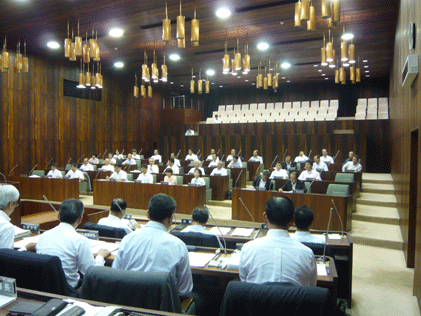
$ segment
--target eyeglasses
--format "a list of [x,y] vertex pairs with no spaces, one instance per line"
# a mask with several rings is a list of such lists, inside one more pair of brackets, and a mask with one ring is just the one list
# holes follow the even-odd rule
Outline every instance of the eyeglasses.
[[18,207],[19,205],[19,203],[15,202],[14,203],[14,207]]

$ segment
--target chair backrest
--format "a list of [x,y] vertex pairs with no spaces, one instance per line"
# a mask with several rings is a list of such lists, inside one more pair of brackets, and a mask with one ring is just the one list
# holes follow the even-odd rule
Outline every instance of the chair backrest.
[[181,313],[181,304],[174,281],[169,273],[158,273],[150,272],[128,271],[115,269],[111,269],[107,267],[91,266],[87,271],[84,277],[81,292],[81,298],[96,301],[104,302],[115,305],[122,305],[170,312]]
[[11,249],[0,249],[0,271],[1,276],[17,279],[16,280],[17,285],[22,288],[67,296],[78,297],[78,292],[71,287],[68,283],[65,276],[60,258],[56,256],[44,255],[26,251],[19,252]]
[[157,182],[157,174],[152,174],[153,179],[153,183],[156,184]]
[[183,241],[186,245],[198,246],[203,247],[210,247],[219,248],[219,241],[217,236],[216,235],[204,234],[196,232],[171,232],[171,234],[177,237]]
[[[323,243],[302,242],[301,242],[304,245],[308,247],[313,251],[314,255],[319,256],[323,255],[323,254],[325,250],[325,244]],[[329,245],[326,245],[326,250],[325,255],[333,257],[334,253],[334,249]]]
[[32,175],[36,175],[41,177],[45,176],[45,171],[43,170],[33,170],[31,174]]
[[104,159],[98,159],[98,163],[101,164],[105,163],[104,162]]
[[326,195],[331,195],[344,196],[348,196],[349,194],[349,187],[348,185],[336,184],[329,184],[328,188],[327,189]]
[[60,171],[62,175],[63,179],[65,176],[65,171]]
[[321,100],[320,102],[320,106],[321,108],[325,108],[329,107],[329,100]]
[[133,174],[131,173],[127,173],[127,177],[128,181],[133,181]]
[[319,108],[320,103],[317,99],[317,101],[311,101],[311,108]]
[[337,173],[335,177],[335,182],[350,182],[350,183],[355,181],[354,178],[354,174],[350,173]]
[[233,111],[241,111],[241,104],[235,104],[233,109],[235,110]]
[[309,286],[296,286],[289,283],[270,283],[258,284],[234,281],[230,281],[228,285],[221,305],[220,316],[233,315],[334,315],[334,304],[329,289]]
[[203,178],[205,182],[206,189],[210,189],[210,178],[208,177],[203,177]]
[[70,170],[72,166],[72,164],[66,164],[65,169],[66,170]]
[[307,193],[311,193],[311,182],[305,182],[305,187],[307,191]]
[[127,234],[125,230],[121,228],[117,228],[108,226],[95,224],[90,222],[88,222],[83,225],[83,229],[93,230],[98,231],[99,236],[104,237],[117,238],[121,239],[125,236],[127,235]]

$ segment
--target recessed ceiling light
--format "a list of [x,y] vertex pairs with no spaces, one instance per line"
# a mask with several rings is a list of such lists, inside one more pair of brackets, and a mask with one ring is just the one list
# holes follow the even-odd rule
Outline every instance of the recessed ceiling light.
[[351,65],[348,63],[343,63],[344,68],[345,67],[349,67]]
[[287,77],[281,77],[281,79],[285,79]]
[[210,84],[215,85],[215,83],[213,82]]
[[216,73],[215,72],[213,69],[208,69],[206,72],[207,75],[212,76]]
[[326,77],[325,80],[326,80],[330,79]]
[[51,41],[47,43],[47,46],[52,49],[56,49],[60,48],[60,47],[59,43],[54,41]]
[[184,85],[180,85],[180,87],[184,87]]
[[171,85],[175,83],[174,82],[170,82]]
[[368,60],[363,60],[364,63],[368,62]]
[[114,63],[114,65],[116,68],[120,68],[124,67],[124,63],[120,61],[118,61]]
[[318,67],[318,64],[315,64],[314,67]]
[[262,51],[264,51],[268,49],[269,48],[269,44],[265,42],[261,42],[257,44],[257,48]]
[[290,83],[290,80],[287,80],[287,83]]
[[237,76],[237,78],[241,78],[241,76]]
[[367,65],[365,65],[364,68],[369,68],[369,66]]
[[366,77],[370,77],[370,75],[366,75]]
[[218,86],[222,88],[224,86],[222,85]]
[[369,73],[371,71],[366,70],[365,73]]
[[322,74],[322,76],[326,76],[326,74]]
[[224,7],[220,8],[215,12],[216,16],[222,19],[229,18],[227,17],[231,16],[231,11],[227,8]]
[[323,70],[322,69],[318,69],[318,72],[322,72]]
[[124,30],[123,30],[119,28],[113,28],[109,31],[109,35],[113,37],[120,37],[124,34]]
[[291,64],[288,62],[283,62],[281,65],[281,66],[283,69],[287,69],[291,67]]
[[170,59],[174,61],[178,61],[180,59],[180,55],[176,54],[171,54],[169,57]]
[[351,33],[346,33],[342,35],[341,38],[341,39],[346,40],[350,40],[354,38],[354,35]]
[[247,80],[246,78],[245,82],[249,82],[248,78]]

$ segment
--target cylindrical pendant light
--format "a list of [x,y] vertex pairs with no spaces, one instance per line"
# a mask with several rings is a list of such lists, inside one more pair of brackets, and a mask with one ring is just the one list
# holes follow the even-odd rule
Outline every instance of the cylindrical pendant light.
[[361,80],[361,70],[359,64],[359,57],[358,60],[358,68],[356,70],[356,82],[360,82]]
[[66,58],[70,58],[70,45],[71,41],[70,37],[69,22],[68,20],[67,29],[67,37],[64,42],[65,59]]
[[178,40],[185,39],[185,18],[186,17],[182,16],[182,4],[181,0],[180,1],[180,14],[177,18],[177,32],[176,37]]
[[268,89],[268,80],[266,70],[267,70],[265,66],[265,77],[263,77],[263,89],[266,90]]
[[273,87],[274,89],[278,88],[279,84],[279,79],[278,75],[275,75],[273,78]]
[[203,90],[203,81],[201,79],[201,75],[199,75],[198,86],[198,94],[202,94]]
[[95,34],[93,28],[92,30],[92,37],[89,41],[90,54],[90,58],[94,58],[95,57],[96,47],[96,41],[94,37]]
[[96,45],[95,46],[95,51],[92,53],[91,51],[91,57],[95,58],[94,59],[94,61],[100,61],[100,49],[97,38],[97,32],[96,30],[96,34],[95,37],[96,35],[95,41]]
[[346,41],[342,41],[341,44],[341,61],[345,62],[348,61],[348,52],[347,43]]
[[69,60],[72,61],[76,61],[76,57],[75,42],[73,42],[74,34],[73,27],[72,29],[72,41],[70,43],[70,55]]
[[295,3],[295,9],[294,22],[294,26],[297,27],[302,27],[303,25],[301,18],[301,2],[299,1]]
[[327,19],[331,17],[331,11],[330,0],[321,0],[322,18]]
[[146,88],[143,81],[142,80],[142,85],[140,87],[140,91],[141,97],[146,97]]
[[88,67],[86,75],[86,81],[85,85],[89,87],[91,86],[91,73],[89,71],[89,65],[88,63]]
[[329,41],[326,46],[326,60],[327,62],[331,62],[333,59],[333,41],[334,40],[330,41],[330,30],[329,33]]
[[101,76],[99,72],[99,64],[97,64],[97,73],[95,74],[96,80],[96,85],[99,89],[100,85],[100,80]]
[[235,76],[237,75],[236,58],[236,51],[234,47],[233,59],[231,61],[232,75]]
[[138,80],[136,73],[135,76],[135,80],[134,93],[134,97],[137,98],[139,97],[139,93]]
[[208,80],[206,80],[205,85],[205,94],[209,94],[210,92],[210,81]]
[[344,69],[342,65],[339,69],[339,80],[341,83],[344,79],[345,70]]
[[79,36],[79,20],[78,22],[78,36],[75,37],[75,55],[78,57],[82,57],[83,52],[82,50],[83,48],[82,37]]
[[148,97],[151,98],[153,97],[153,92],[152,88],[151,83],[149,83],[148,90]]
[[20,72],[22,70],[23,66],[23,57],[21,53],[20,52],[20,42],[19,40],[17,47],[17,52],[15,60],[17,70]]
[[301,0],[301,21],[305,21],[305,22],[309,20],[310,18],[310,0]]
[[228,74],[230,69],[230,57],[227,50],[227,41],[225,44],[225,52],[224,56],[222,60],[223,64],[223,72],[224,74]]
[[335,71],[335,83],[338,83],[336,84],[340,83],[339,78],[339,71],[337,68]]
[[185,39],[177,39],[177,42],[178,48],[185,48]]
[[[27,56],[26,58],[26,40],[24,43],[24,56],[22,62],[22,70],[24,73],[28,73],[29,71],[29,60]],[[1,65],[1,61],[0,63]]]
[[193,94],[195,93],[195,85],[194,76],[193,67],[192,70],[192,75],[190,83],[190,93]]
[[270,68],[271,70],[270,63],[270,59],[269,61],[269,73],[267,75],[267,84],[270,88],[271,87],[273,83],[272,78],[273,80],[272,74]]
[[166,17],[163,21],[163,39],[164,43],[170,43],[171,41],[171,21],[172,20],[168,19],[168,1],[166,1]]
[[235,53],[235,68],[237,71],[241,70],[241,55],[239,47],[239,40],[237,37],[237,53]]
[[336,28],[337,24],[338,23],[332,22],[331,18],[329,18],[328,21],[328,29],[332,29]]
[[310,31],[315,31],[316,29],[316,13],[315,8],[312,4],[309,9],[310,15],[310,17],[308,21],[307,22],[307,30]]
[[192,46],[198,46],[199,44],[199,21],[196,17],[196,0],[195,2],[194,15],[194,19],[191,20],[191,40]]
[[334,68],[336,67],[335,63],[336,55],[334,48],[332,51],[333,60],[329,63],[329,68]]
[[325,34],[323,34],[323,47],[321,49],[321,65],[323,66],[327,66],[328,64],[326,60],[326,47],[325,38]]
[[348,47],[348,54],[349,52],[348,58],[349,60],[347,61],[351,64],[354,64],[356,62],[355,57],[355,48],[354,44],[350,44]]
[[340,0],[330,0],[332,1],[331,10],[331,21],[334,23],[339,23],[340,21]]
[[164,62],[162,66],[161,67],[161,81],[166,82],[168,81],[168,72],[167,65],[165,63],[165,53],[164,56]]
[[83,65],[82,60],[80,60],[81,66],[81,71],[79,75],[79,86],[78,84],[77,88],[82,88],[80,89],[86,88],[85,83],[86,83],[84,73]]
[[2,57],[2,69],[8,69],[9,67],[9,53],[7,51],[7,38],[5,37],[3,48]]
[[159,72],[156,61],[155,49],[153,52],[153,62],[151,66],[152,77],[151,75],[151,77],[154,82],[157,82],[159,76]]
[[356,80],[355,76],[356,78],[355,68],[356,67],[352,66],[350,68],[350,79],[354,85],[356,83],[355,78]]
[[149,82],[149,69],[147,63],[147,55],[145,50],[144,53],[144,64],[142,66],[142,80],[146,80],[144,81]]
[[83,60],[85,63],[89,63],[90,61],[90,52],[88,42],[87,31],[86,33],[86,43],[83,47]]
[[245,55],[243,59],[243,74],[248,74],[246,73],[250,72],[250,55],[248,53],[248,43],[245,48]]

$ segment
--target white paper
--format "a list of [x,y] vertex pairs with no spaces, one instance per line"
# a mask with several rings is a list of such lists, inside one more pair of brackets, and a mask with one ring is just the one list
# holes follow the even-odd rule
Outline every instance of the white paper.
[[93,316],[105,308],[106,307],[100,306],[93,306],[87,303],[82,302],[74,300],[68,299],[70,300],[65,300],[70,303],[71,303],[56,316],[59,316],[66,311],[74,306],[78,306],[85,310],[84,316]]
[[326,265],[323,263],[319,263],[315,266],[317,266],[317,275],[320,276],[327,276],[327,272]]
[[4,295],[0,295],[0,308],[1,308],[10,304],[15,301],[16,301],[16,297],[8,296]]
[[120,244],[114,243],[110,243],[104,242],[94,247],[92,247],[92,252],[93,254],[97,254],[100,249],[105,249],[109,251],[111,253],[119,248]]
[[26,246],[27,245],[31,243],[37,243],[41,235],[35,235],[37,236],[26,237],[21,240],[18,241],[14,243],[14,247],[19,249],[21,248],[25,248]]
[[190,266],[193,267],[198,267],[202,268],[206,266],[216,255],[215,253],[203,253],[193,252],[189,252]]
[[15,232],[15,236],[14,238],[16,239],[27,236],[29,236],[33,233],[29,230],[25,230],[20,228],[21,227],[14,226]]
[[222,235],[227,235],[231,230],[231,228],[227,227],[219,227],[219,230],[218,227],[214,227],[210,229],[210,233],[211,232],[217,235],[221,235],[220,230],[222,233]]
[[105,243],[102,241],[98,240],[88,239],[89,244],[91,248],[93,248],[99,245],[100,244]]
[[235,228],[235,229],[231,235],[232,236],[250,237],[254,230],[254,228]]
[[40,178],[40,176],[38,175],[32,175],[27,178]]
[[329,234],[328,237],[329,239],[336,240],[341,240],[342,238],[340,234]]

